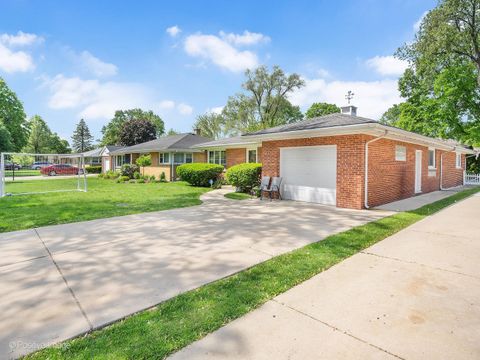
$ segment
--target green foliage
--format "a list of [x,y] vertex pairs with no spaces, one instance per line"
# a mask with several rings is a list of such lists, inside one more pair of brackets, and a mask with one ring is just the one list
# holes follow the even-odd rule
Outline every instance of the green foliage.
[[[28,134],[26,116],[23,106],[21,102],[13,91],[9,89],[5,81],[0,77],[0,150],[5,151],[20,151],[26,145]],[[6,135],[8,130],[10,136]]]
[[166,182],[166,177],[165,172],[162,172],[159,177],[159,181],[162,182]]
[[189,183],[194,186],[199,186],[206,187],[210,186],[209,180],[217,180],[224,169],[222,165],[203,163],[192,163],[190,164],[184,164],[177,167],[176,172],[180,179]]
[[379,121],[381,123],[386,125],[397,126],[398,121],[400,117],[401,111],[400,105],[395,104],[387,110],[382,116]]
[[0,152],[11,152],[15,150],[13,140],[10,133],[1,120],[0,121]]
[[29,132],[29,136],[24,151],[32,153],[49,153],[50,151],[49,144],[50,146],[50,138],[52,135],[51,131],[44,120],[38,115],[34,115],[28,123]]
[[128,176],[123,175],[121,176],[117,179],[121,182],[128,182],[131,178]]
[[480,11],[480,2],[468,0],[441,0],[438,5],[424,17],[414,42],[405,45],[397,51],[397,57],[408,61],[410,66],[399,81],[399,88],[406,105],[401,105],[399,119],[395,124],[408,130],[420,132],[425,135],[456,139],[471,145],[480,144],[480,23],[477,18]]
[[93,149],[93,137],[90,132],[88,127],[83,118],[77,125],[72,136],[72,147],[75,152],[82,153]]
[[221,114],[216,113],[212,112],[207,112],[207,113],[197,116],[196,120],[193,126],[193,131],[199,131],[200,135],[208,138],[217,139],[227,136],[225,128],[226,124],[225,117]]
[[117,179],[120,175],[120,173],[115,171],[109,170],[108,171],[104,173],[103,178],[106,179]]
[[136,108],[137,109],[121,110],[116,111],[114,117],[107,125],[102,128],[102,133],[103,135],[101,143],[103,145],[121,145],[120,134],[123,126],[127,121],[136,120],[146,120],[153,124],[155,129],[156,137],[163,135],[165,131],[164,127],[164,123],[160,116],[156,115],[153,111],[146,111]]
[[135,172],[137,172],[139,171],[139,167],[135,164],[123,164],[121,167],[120,173],[122,176],[126,176],[130,179],[133,179]]
[[242,192],[250,192],[252,189],[260,184],[260,180],[262,169],[262,164],[256,163],[246,163],[233,166],[228,169],[226,173],[226,178],[228,183],[236,187]]
[[145,167],[153,165],[152,164],[151,156],[150,154],[146,154],[141,156],[136,159],[136,164],[140,167],[142,167],[142,173],[144,176],[144,171]]
[[307,119],[318,117],[334,113],[340,113],[341,109],[337,106],[333,104],[322,102],[318,103],[313,103],[310,107],[306,112],[305,115]]
[[145,179],[141,178],[141,179],[136,180],[136,183],[146,183]]
[[240,93],[229,98],[227,103],[222,112],[225,122],[225,128],[227,133],[236,134],[268,128],[296,121],[302,118],[299,108],[293,106],[287,99],[288,95],[296,89],[303,87],[305,83],[298,74],[286,75],[278,66],[274,66],[271,73],[264,65],[254,70],[247,70],[245,73],[247,80],[241,85],[247,93]]
[[35,159],[34,157],[28,155],[22,154],[14,154],[16,155],[12,155],[12,162],[18,164],[19,164],[23,167],[29,167],[34,163]]
[[102,166],[90,166],[86,168],[87,172],[87,173],[92,174],[100,174],[102,170]]
[[168,136],[177,135],[181,133],[177,131],[172,128],[170,128],[166,134]]

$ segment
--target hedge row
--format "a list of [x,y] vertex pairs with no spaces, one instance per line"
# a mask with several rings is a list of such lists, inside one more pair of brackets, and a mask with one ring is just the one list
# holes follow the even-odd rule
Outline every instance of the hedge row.
[[[181,180],[185,181],[194,186],[198,186],[207,187],[212,185],[217,180],[224,169],[222,165],[203,163],[193,163],[189,164],[184,164],[177,167],[176,170],[177,175],[179,176]],[[212,181],[212,184],[209,182]]]
[[227,170],[226,175],[226,179],[228,183],[234,186],[241,192],[251,192],[252,189],[259,186],[261,178],[262,168],[262,164],[258,163],[243,163],[231,167]]

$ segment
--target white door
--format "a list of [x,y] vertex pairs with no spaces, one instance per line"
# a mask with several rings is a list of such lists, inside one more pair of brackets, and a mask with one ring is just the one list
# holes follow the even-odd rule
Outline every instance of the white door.
[[282,178],[282,197],[285,199],[326,204],[336,205],[336,162],[337,157],[335,144],[330,146],[316,146],[285,148],[280,148],[280,175]]
[[109,169],[110,171],[110,159],[105,159],[105,167],[104,172],[108,171]]
[[415,157],[415,193],[420,193],[422,188],[422,151],[420,150],[416,150]]

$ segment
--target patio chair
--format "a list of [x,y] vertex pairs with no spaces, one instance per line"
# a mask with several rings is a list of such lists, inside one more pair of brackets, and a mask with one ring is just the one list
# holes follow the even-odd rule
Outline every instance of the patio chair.
[[278,199],[282,200],[280,189],[282,178],[280,177],[274,177],[273,176],[272,181],[270,186],[266,191],[269,193],[271,201],[273,199],[273,195],[276,194],[278,195]]
[[268,191],[269,186],[270,182],[270,177],[268,176],[263,176],[261,180],[260,187],[260,200],[263,200],[263,193],[264,191]]

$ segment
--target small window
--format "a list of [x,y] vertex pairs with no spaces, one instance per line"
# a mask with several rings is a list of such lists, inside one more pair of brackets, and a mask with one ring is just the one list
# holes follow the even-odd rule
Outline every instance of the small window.
[[186,153],[185,156],[185,163],[192,163],[193,161],[193,154],[191,153]]
[[247,156],[248,154],[247,161],[247,162],[252,163],[256,163],[257,161],[256,156],[257,158],[257,150],[255,149],[251,150],[248,150]]
[[170,158],[169,153],[159,153],[159,164],[168,164],[170,162]]
[[396,145],[395,150],[395,160],[398,161],[406,161],[406,147],[404,146]]
[[462,168],[462,157],[461,153],[456,153],[456,168]]
[[435,169],[436,168],[435,155],[435,149],[429,149],[428,152],[428,167],[431,168]]

